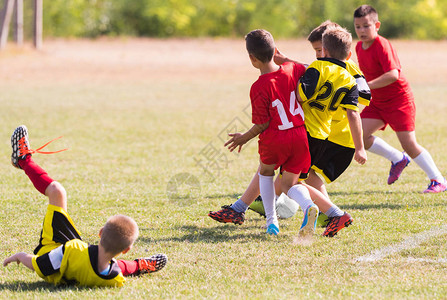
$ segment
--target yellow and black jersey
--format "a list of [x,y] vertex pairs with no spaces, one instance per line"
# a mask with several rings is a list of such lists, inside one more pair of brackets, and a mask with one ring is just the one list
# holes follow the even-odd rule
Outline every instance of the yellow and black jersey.
[[115,259],[112,260],[108,275],[101,275],[98,271],[98,245],[90,245],[78,239],[73,239],[45,254],[33,256],[32,260],[33,266],[38,275],[46,281],[55,284],[76,284],[84,286],[114,286],[119,287],[123,286],[125,279]]
[[[336,144],[346,147],[355,149],[355,146],[352,137],[345,109],[339,107],[336,112],[333,116],[331,124],[331,131],[329,135],[328,140]],[[351,59],[346,62],[346,68],[349,73],[355,78],[357,85],[359,93],[358,102],[363,105],[368,106],[371,99],[371,92],[364,76],[359,68]]]
[[356,81],[352,75],[346,70],[346,63],[332,58],[319,58],[310,65],[303,76],[300,80],[299,90],[299,94],[303,102],[303,108],[305,116],[305,124],[310,136],[319,139],[327,139],[331,131],[331,124],[333,116],[339,107],[358,111],[358,101],[359,93]]

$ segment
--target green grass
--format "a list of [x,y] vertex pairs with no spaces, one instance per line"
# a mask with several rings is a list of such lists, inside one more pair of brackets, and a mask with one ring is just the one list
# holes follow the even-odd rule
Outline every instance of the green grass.
[[[1,259],[18,251],[31,252],[37,244],[47,200],[34,189],[24,174],[10,165],[10,136],[16,125],[25,124],[29,127],[31,146],[36,147],[59,135],[65,136],[48,147],[52,150],[69,147],[69,151],[52,155],[35,155],[35,160],[66,187],[69,197],[69,212],[86,242],[97,243],[99,229],[110,215],[121,213],[132,216],[140,226],[140,237],[131,252],[122,257],[128,259],[160,252],[166,253],[170,259],[166,268],[159,273],[130,279],[122,289],[97,289],[70,287],[53,287],[22,266],[11,265],[0,269],[0,298],[23,299],[34,298],[38,299],[107,298],[113,299],[174,298],[350,298],[386,299],[393,298],[444,298],[447,294],[446,276],[447,235],[439,235],[414,247],[373,262],[356,262],[357,258],[404,240],[432,228],[445,226],[446,195],[424,195],[420,193],[428,183],[427,176],[412,162],[399,180],[391,186],[385,185],[390,163],[370,153],[366,166],[352,165],[340,179],[328,187],[332,200],[354,217],[354,224],[332,239],[315,236],[312,245],[294,243],[303,213],[281,222],[281,234],[277,237],[266,236],[261,228],[265,221],[253,212],[248,211],[246,222],[241,226],[216,223],[207,216],[208,211],[233,202],[245,189],[256,169],[258,160],[256,142],[252,143],[237,156],[224,150],[219,134],[237,117],[249,125],[250,119],[242,112],[248,104],[249,85],[257,76],[247,63],[239,68],[246,77],[221,74],[217,65],[213,71],[196,77],[173,73],[159,78],[148,71],[147,78],[125,80],[105,76],[98,79],[84,70],[69,78],[46,71],[44,63],[37,63],[37,75],[26,74],[28,80],[13,80],[1,72],[0,165],[2,172],[0,184]],[[418,142],[429,150],[441,171],[447,173],[446,138],[447,124],[444,120],[447,105],[443,98],[447,91],[445,82],[441,84],[413,84],[418,107],[417,130]],[[219,151],[220,170],[210,167],[211,177],[195,162],[210,145]],[[178,173],[186,173],[195,177],[199,183],[192,181],[192,189],[187,185],[179,186],[174,194],[169,194],[168,182]],[[379,135],[398,148],[397,139],[389,129]],[[2,59],[5,64],[26,60],[30,54]],[[52,79],[51,84],[40,78],[41,71]],[[110,72],[117,72],[112,64]]]

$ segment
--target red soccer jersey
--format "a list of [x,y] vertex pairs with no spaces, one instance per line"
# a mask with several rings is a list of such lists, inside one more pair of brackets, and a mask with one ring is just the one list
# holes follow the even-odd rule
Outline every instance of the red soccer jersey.
[[374,41],[372,45],[366,50],[362,48],[362,41],[358,42],[356,46],[356,50],[359,66],[367,81],[370,81],[378,77],[391,70],[396,69],[399,71],[399,79],[390,85],[380,88],[371,90],[372,100],[376,104],[393,100],[400,101],[406,101],[413,100],[413,97],[409,83],[402,73],[399,59],[396,52],[389,41],[385,38],[379,35]]
[[255,83],[251,86],[250,94],[252,109],[252,122],[255,124],[263,124],[270,121],[269,126],[265,131],[276,130],[285,130],[304,125],[304,115],[301,107],[296,98],[296,89],[298,80],[305,73],[305,66],[300,64],[292,63],[286,63],[281,65],[278,71],[261,75]]

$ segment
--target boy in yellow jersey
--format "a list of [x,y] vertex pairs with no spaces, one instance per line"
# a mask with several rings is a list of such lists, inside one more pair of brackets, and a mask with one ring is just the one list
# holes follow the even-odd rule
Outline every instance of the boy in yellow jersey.
[[[355,146],[352,137],[346,112],[343,108],[339,107],[332,118],[330,134],[327,139],[327,145],[325,151],[320,160],[313,165],[308,177],[306,183],[316,188],[329,198],[324,183],[319,176],[314,173],[317,172],[322,175],[327,183],[330,183],[337,179],[347,168],[351,163],[355,150]],[[356,80],[359,93],[358,102],[363,105],[368,106],[371,97],[371,93],[365,79],[358,66],[349,58],[346,62],[346,69]],[[328,26],[340,27],[335,23],[328,20],[317,27],[309,34],[308,39],[315,51],[317,58],[322,58],[322,35]]]
[[47,282],[55,284],[77,284],[83,286],[110,286],[121,287],[126,280],[125,276],[138,275],[158,271],[166,265],[167,257],[163,254],[154,255],[148,258],[142,258],[130,261],[114,259],[120,254],[129,252],[139,233],[138,226],[132,218],[124,215],[116,215],[111,217],[99,231],[100,239],[99,245],[90,245],[82,241],[79,232],[67,212],[67,196],[64,187],[58,182],[53,180],[31,157],[32,153],[49,153],[40,151],[43,147],[36,150],[30,149],[29,145],[27,128],[22,125],[15,130],[11,138],[12,152],[11,161],[16,168],[23,169],[37,190],[49,198],[49,203],[45,217],[39,243],[34,251],[34,255],[23,252],[17,253],[5,259],[2,265],[6,266],[12,262],[21,263],[36,273]]
[[[328,26],[322,36],[322,49],[323,57],[319,58],[310,65],[300,80],[298,100],[302,102],[306,120],[306,126],[308,133],[309,147],[312,159],[312,165],[317,165],[325,159],[324,155],[329,144],[328,139],[331,132],[331,126],[332,118],[340,107],[344,109],[349,123],[349,127],[355,147],[354,158],[359,164],[365,164],[367,157],[363,143],[361,123],[357,105],[359,93],[358,86],[353,76],[347,71],[345,62],[350,54],[352,39],[351,34],[343,28],[335,26]],[[329,207],[321,207],[321,211],[325,212],[330,217],[329,222],[323,235],[332,236],[342,228],[352,223],[352,218],[347,212],[343,213],[337,206]],[[332,208],[336,209],[329,212]]]

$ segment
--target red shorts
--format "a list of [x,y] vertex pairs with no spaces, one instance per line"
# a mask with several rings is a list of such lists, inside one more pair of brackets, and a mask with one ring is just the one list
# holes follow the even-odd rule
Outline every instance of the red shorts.
[[386,104],[382,102],[378,105],[373,101],[371,101],[369,106],[366,106],[363,110],[360,115],[362,119],[378,119],[382,120],[386,124],[379,130],[384,130],[388,124],[389,124],[392,129],[397,132],[402,131],[415,131],[415,121],[416,109],[415,104],[413,100],[407,101],[391,101]]
[[282,165],[282,170],[296,174],[309,171],[311,160],[305,126],[302,126],[286,130],[268,130],[262,133],[259,140],[258,150],[262,163],[269,165],[275,164],[275,169]]

